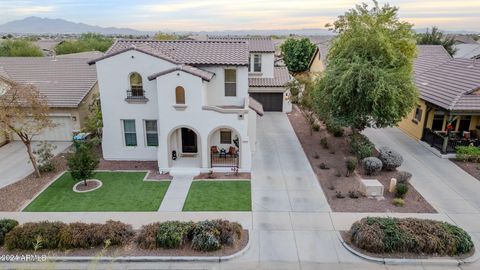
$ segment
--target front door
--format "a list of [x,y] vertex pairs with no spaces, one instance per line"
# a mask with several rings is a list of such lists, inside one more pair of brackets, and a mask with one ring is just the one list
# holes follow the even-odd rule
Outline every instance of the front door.
[[192,130],[187,128],[183,128],[181,129],[182,141],[182,152],[185,153],[197,153],[197,137],[196,133]]

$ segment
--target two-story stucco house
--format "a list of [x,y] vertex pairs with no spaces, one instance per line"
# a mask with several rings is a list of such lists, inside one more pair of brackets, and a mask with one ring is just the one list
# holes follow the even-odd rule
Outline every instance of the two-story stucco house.
[[[158,160],[159,170],[165,172],[177,167],[197,168],[201,171],[216,170],[228,170],[232,167],[237,167],[241,171],[251,171],[252,155],[256,146],[256,121],[258,116],[263,114],[263,105],[249,96],[249,71],[251,59],[248,40],[166,41],[136,40],[117,40],[104,56],[88,63],[96,65],[104,124],[102,145],[104,158],[108,160]],[[264,69],[265,73],[273,73],[273,57],[272,66]],[[265,78],[266,81],[276,80],[271,74],[272,78]],[[262,74],[255,74],[256,78],[261,78]],[[282,108],[284,92],[284,88],[282,94]]]

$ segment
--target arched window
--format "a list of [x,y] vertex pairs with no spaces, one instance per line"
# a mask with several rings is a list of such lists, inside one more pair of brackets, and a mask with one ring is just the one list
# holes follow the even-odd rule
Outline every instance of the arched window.
[[183,87],[182,86],[178,86],[177,88],[176,86],[175,92],[176,100],[176,104],[185,104],[185,91]]
[[140,74],[135,72],[130,75],[130,95],[133,97],[143,97],[144,95],[142,78]]

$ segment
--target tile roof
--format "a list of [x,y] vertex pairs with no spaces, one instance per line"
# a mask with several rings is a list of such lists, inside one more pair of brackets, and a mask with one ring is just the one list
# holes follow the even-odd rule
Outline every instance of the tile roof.
[[454,46],[457,50],[454,56],[454,58],[464,58],[471,59],[480,58],[480,43],[478,44],[459,44]]
[[452,58],[444,48],[442,45],[417,45],[418,54],[416,59],[415,59],[413,68],[416,75],[418,75],[440,65],[441,64],[452,59]]
[[249,86],[252,87],[282,87],[291,80],[291,77],[286,67],[274,67],[274,77],[272,78],[256,77],[249,77]]
[[87,58],[70,58],[64,56],[55,58],[47,57],[0,57],[0,71],[9,79],[18,83],[31,84],[35,85],[41,94],[45,95],[51,107],[78,107],[79,104],[92,88],[97,80],[96,67],[87,65]]
[[249,97],[249,108],[250,108],[255,111],[258,115],[262,116],[264,115],[264,111],[263,106],[261,103],[252,97]]
[[424,100],[438,106],[450,111],[480,111],[480,95],[474,93],[480,89],[480,62],[469,59],[453,59],[444,63],[415,77],[416,84],[420,91],[420,97]]
[[248,46],[249,52],[262,52],[271,53],[275,52],[275,45],[273,41],[270,37],[252,37],[230,36],[207,36],[208,41],[209,40],[213,40],[234,41],[243,41],[248,43]]
[[214,77],[215,73],[191,66],[187,65],[179,65],[169,69],[150,75],[148,78],[150,81],[156,79],[156,78],[172,72],[179,71],[183,71],[198,77],[202,78],[204,80],[209,81]]
[[201,41],[183,40],[167,41],[145,40],[127,40],[119,39],[111,47],[104,56],[89,62],[90,65],[96,62],[120,53],[131,50],[137,50],[148,54],[177,64],[198,65],[248,65],[248,43],[241,41]]

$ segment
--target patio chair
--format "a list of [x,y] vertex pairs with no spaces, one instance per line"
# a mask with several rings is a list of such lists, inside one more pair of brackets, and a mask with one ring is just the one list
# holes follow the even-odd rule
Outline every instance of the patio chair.
[[236,148],[231,146],[232,147],[229,147],[228,155],[232,156],[233,157],[237,157],[237,150]]
[[211,154],[215,154],[213,155],[219,154],[219,151],[217,146],[211,146]]

